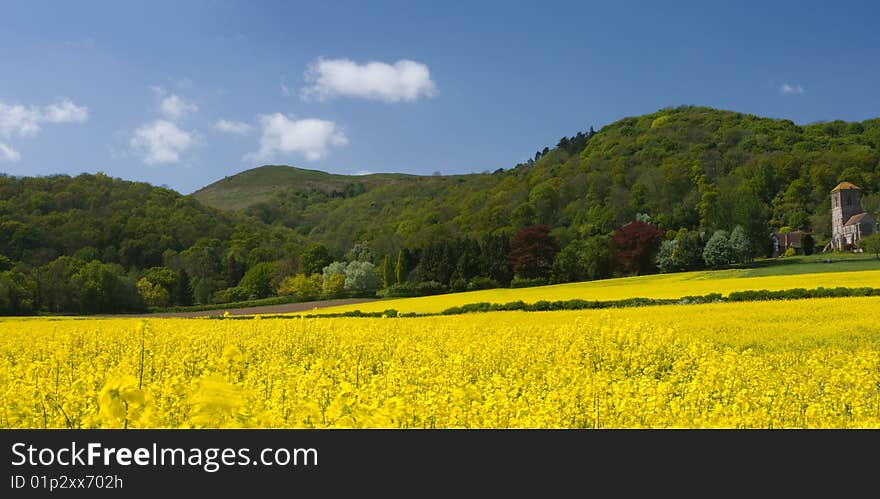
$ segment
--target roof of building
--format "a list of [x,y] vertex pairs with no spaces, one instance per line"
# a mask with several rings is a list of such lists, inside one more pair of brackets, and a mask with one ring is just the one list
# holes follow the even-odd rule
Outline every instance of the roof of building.
[[806,234],[806,232],[801,230],[792,231],[781,233],[777,232],[773,234],[777,239],[780,244],[785,247],[801,247],[802,236]]
[[859,187],[849,182],[845,181],[844,182],[840,182],[832,191],[832,192],[836,192],[842,190],[849,190],[851,189],[860,190]]
[[854,215],[843,225],[852,225],[860,223],[867,217],[870,217],[870,215],[867,211],[859,214]]

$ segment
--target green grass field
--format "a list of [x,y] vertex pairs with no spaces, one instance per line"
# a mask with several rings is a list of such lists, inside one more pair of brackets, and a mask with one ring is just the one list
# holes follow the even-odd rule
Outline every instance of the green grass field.
[[765,259],[757,261],[745,269],[736,269],[744,271],[742,276],[752,277],[782,275],[790,275],[808,273],[843,272],[849,272],[867,270],[880,270],[880,260],[865,254],[836,253],[827,255],[819,254],[815,255]]

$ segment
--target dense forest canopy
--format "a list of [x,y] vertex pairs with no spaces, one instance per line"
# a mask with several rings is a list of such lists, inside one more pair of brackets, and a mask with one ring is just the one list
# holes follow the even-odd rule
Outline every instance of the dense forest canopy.
[[732,228],[737,220],[759,215],[754,231],[785,227],[813,231],[819,243],[830,237],[829,192],[840,180],[848,180],[861,187],[866,210],[880,209],[878,194],[878,167],[880,156],[880,119],[849,123],[838,121],[799,126],[791,122],[708,108],[684,106],[638,117],[625,118],[594,132],[563,138],[556,147],[537,152],[535,158],[508,170],[454,177],[410,177],[391,183],[362,184],[353,176],[347,193],[294,186],[246,208],[245,212],[269,224],[282,224],[315,241],[342,249],[360,240],[368,240],[381,252],[391,252],[402,246],[421,246],[440,238],[503,233],[509,235],[529,224],[548,224],[563,245],[578,237],[607,233],[643,213],[665,229]]
[[121,264],[125,266],[146,267],[161,265],[163,252],[169,249],[181,251],[189,247],[202,237],[228,239],[233,231],[232,218],[227,214],[205,207],[194,200],[167,189],[111,178],[102,174],[92,175],[84,174],[76,177],[62,176],[14,178],[0,175],[0,252],[11,259],[37,265],[45,264],[61,255],[76,255]]
[[[766,254],[767,236],[771,230],[806,230],[819,248],[830,238],[829,192],[841,180],[860,186],[864,210],[880,211],[880,118],[859,122],[832,121],[801,126],[789,121],[700,107],[683,106],[620,120],[607,126],[560,139],[554,147],[545,147],[523,164],[478,174],[447,176],[378,175],[344,176],[278,166],[261,167],[217,182],[187,197],[168,189],[96,175],[31,178],[0,177],[0,313],[99,311],[256,298],[282,292],[300,297],[373,292],[377,286],[402,294],[552,280],[560,282],[652,270],[654,256],[680,259],[660,262],[660,270],[680,270],[749,259]],[[509,245],[533,232],[548,240],[530,256]],[[650,242],[646,247],[627,247],[642,263],[632,267],[622,255],[622,240]],[[138,292],[133,295],[118,290],[103,300],[75,295],[114,287]],[[543,254],[539,271],[519,272],[512,266]],[[105,303],[97,311],[85,303]]]

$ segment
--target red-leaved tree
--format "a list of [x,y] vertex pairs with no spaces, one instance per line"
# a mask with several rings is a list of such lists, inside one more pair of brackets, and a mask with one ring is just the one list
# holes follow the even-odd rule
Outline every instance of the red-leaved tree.
[[611,243],[615,261],[622,271],[631,274],[641,275],[656,272],[654,257],[664,237],[664,232],[656,226],[640,221],[633,221],[621,227],[614,232],[611,239]]
[[526,227],[517,232],[511,241],[508,262],[517,276],[525,278],[549,277],[551,271],[553,260],[558,251],[558,245],[550,233],[549,225],[541,224]]

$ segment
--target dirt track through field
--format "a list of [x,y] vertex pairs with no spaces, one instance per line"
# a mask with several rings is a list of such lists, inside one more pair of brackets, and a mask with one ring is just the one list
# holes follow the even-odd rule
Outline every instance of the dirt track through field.
[[232,309],[225,309],[202,311],[157,313],[153,314],[137,315],[133,317],[152,317],[156,318],[167,317],[178,317],[182,318],[203,317],[215,315],[221,315],[228,310],[230,315],[253,315],[257,314],[264,315],[282,314],[308,311],[317,308],[324,308],[344,305],[373,302],[379,300],[374,298],[356,298],[354,299],[343,299],[306,302]]

